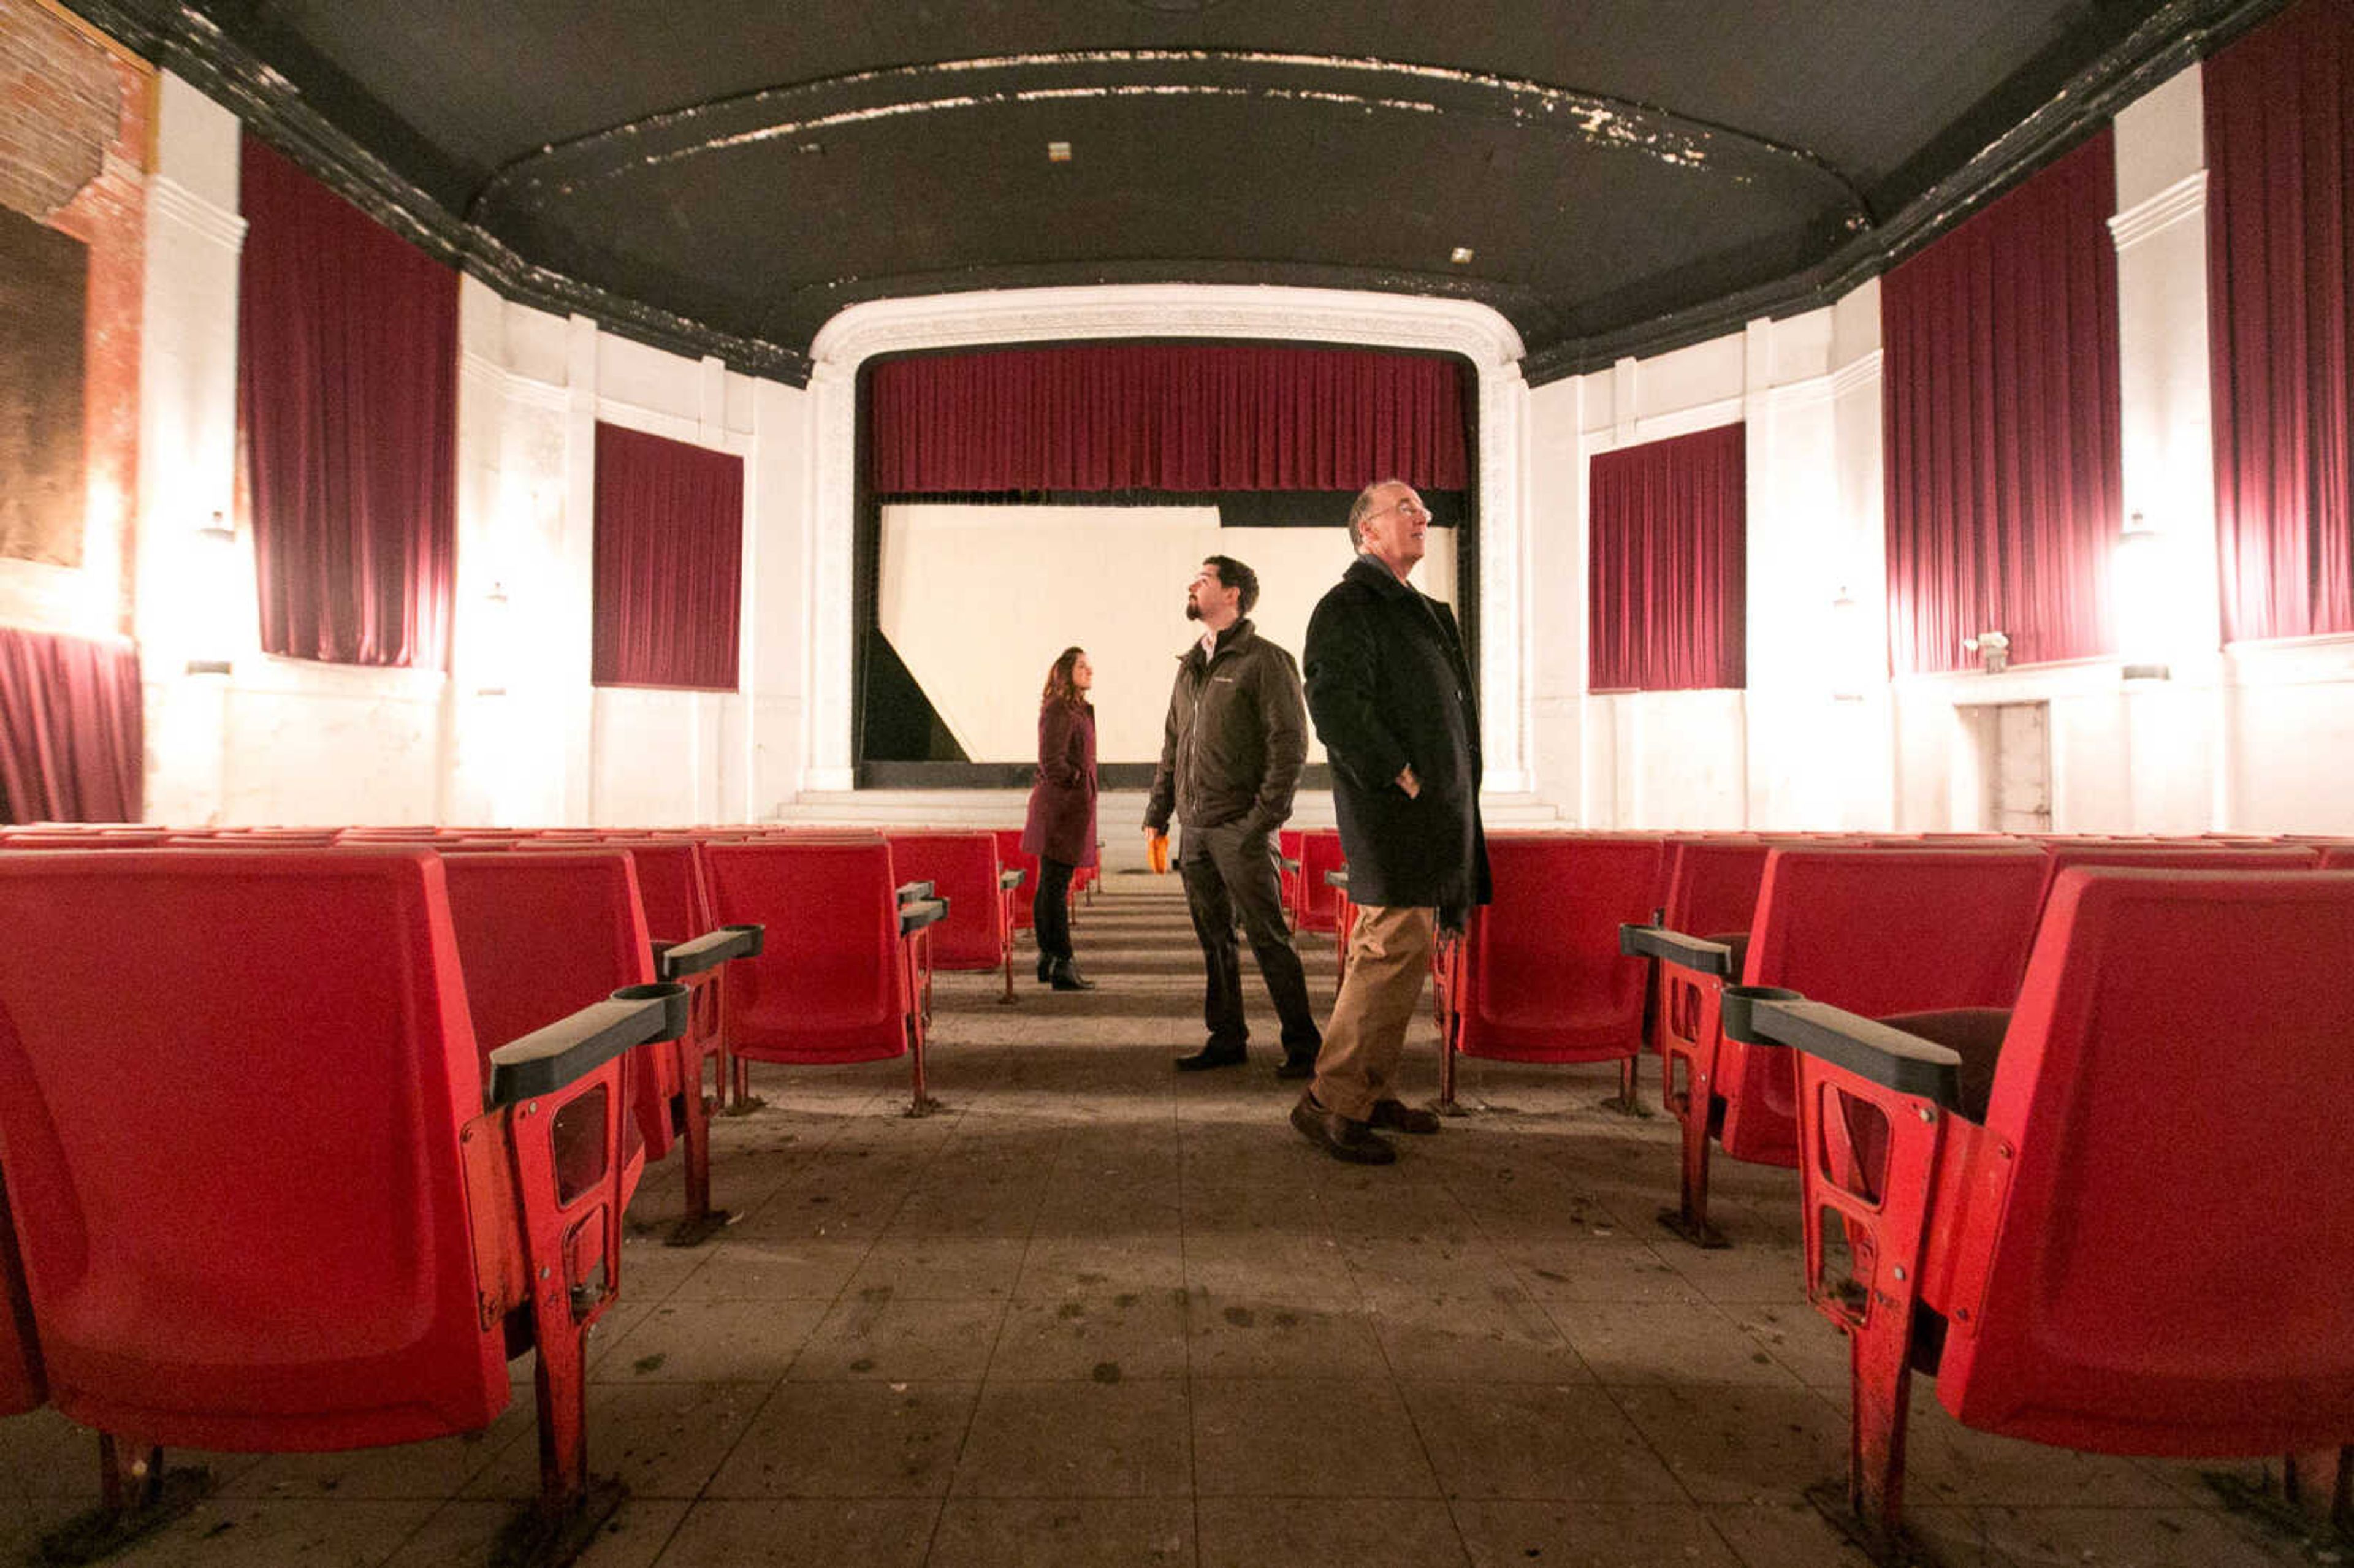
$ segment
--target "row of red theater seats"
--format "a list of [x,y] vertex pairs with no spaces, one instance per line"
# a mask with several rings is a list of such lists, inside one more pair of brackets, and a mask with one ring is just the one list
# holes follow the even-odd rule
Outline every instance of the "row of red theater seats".
[[[544,1522],[578,1515],[588,1499],[578,1342],[619,1287],[619,1223],[646,1159],[687,1145],[689,1216],[676,1240],[697,1239],[726,1215],[710,1208],[705,1062],[858,1060],[912,1054],[915,1109],[923,1110],[924,939],[949,907],[928,883],[902,884],[893,859],[985,879],[975,924],[1003,934],[1012,894],[992,836],[828,831],[525,834],[376,832],[174,834],[97,829],[11,834],[0,849],[109,852],[0,853],[0,910],[14,928],[80,931],[77,963],[0,966],[0,1073],[19,1091],[0,1112],[0,1413],[48,1402],[93,1429],[160,1445],[280,1451],[366,1446],[481,1428],[504,1404],[506,1352],[539,1348]],[[502,1071],[504,1056],[545,1054],[552,1021],[617,982],[623,996],[657,994],[656,969],[687,984],[663,1040],[599,1058],[576,1080]],[[136,1081],[147,1118],[111,1115],[98,1087]],[[127,1041],[168,1043],[170,1072],[119,1058]],[[172,959],[120,971],[119,947],[133,939]],[[206,1304],[124,1319],[122,1301]],[[111,1484],[132,1450],[104,1442]],[[147,1220],[129,1193],[170,1193]],[[102,1256],[78,1243],[91,1233],[111,1238]],[[298,1324],[307,1355],[282,1354]]]
[[1702,1245],[1723,1244],[1706,1213],[1709,1151],[1799,1169],[1808,1294],[1854,1345],[1850,1509],[1888,1546],[1901,1520],[1903,1425],[1911,1371],[1935,1369],[1941,1400],[1967,1425],[2105,1452],[2212,1456],[2335,1449],[2354,1436],[2354,1299],[2344,1288],[2354,1161],[2329,1110],[2354,1091],[2353,845],[2338,840],[1889,839],[1532,832],[1490,839],[1497,895],[1436,961],[1446,1097],[1457,1055],[1625,1063],[1624,1100],[1646,1041],[1662,1052],[1663,1097],[1680,1121],[1681,1199],[1661,1220]]

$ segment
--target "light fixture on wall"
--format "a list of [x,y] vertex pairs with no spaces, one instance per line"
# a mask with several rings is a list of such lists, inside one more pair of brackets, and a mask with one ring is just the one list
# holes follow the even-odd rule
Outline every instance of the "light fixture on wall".
[[237,561],[236,535],[222,511],[215,510],[193,532],[189,578],[183,601],[194,609],[189,635],[190,653],[184,667],[186,674],[228,676],[234,671],[229,641],[222,622],[227,607],[236,602],[233,588]]
[[2151,524],[2140,510],[2131,514],[2115,546],[2112,584],[2124,680],[2167,680],[2170,675],[2169,650],[2177,632],[2176,577],[2170,544],[2164,531]]
[[1966,652],[1976,655],[1980,662],[1983,672],[1989,674],[2003,673],[2008,667],[2009,641],[2005,633],[1999,630],[1990,630],[1963,640],[1962,646]]

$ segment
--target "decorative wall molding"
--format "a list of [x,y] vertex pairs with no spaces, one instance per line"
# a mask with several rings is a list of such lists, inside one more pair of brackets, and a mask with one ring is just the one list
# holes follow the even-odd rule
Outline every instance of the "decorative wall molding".
[[225,209],[167,175],[158,174],[146,176],[147,210],[151,223],[170,222],[186,233],[234,254],[240,254],[248,223],[240,215]]
[[510,404],[562,413],[570,408],[569,388],[518,374],[488,356],[469,349],[461,355],[461,379],[494,392]]
[[1882,379],[1884,350],[1875,348],[1832,372],[1828,378],[1829,395],[1835,399],[1845,397],[1851,393],[1870,389],[1876,391]]
[[1467,302],[1347,291],[1216,285],[1140,285],[974,292],[863,302],[836,315],[813,339],[810,387],[816,471],[807,567],[809,625],[804,791],[852,788],[856,387],[862,365],[879,355],[1031,342],[1150,338],[1275,340],[1458,354],[1471,362],[1479,406],[1479,630],[1485,767],[1491,788],[1513,789],[1527,773],[1525,702],[1528,666],[1521,457],[1526,407],[1520,336],[1498,312]]
[[2207,207],[2208,172],[2197,170],[2132,207],[2111,217],[2108,222],[2115,247],[2119,253],[2185,222],[2202,221]]

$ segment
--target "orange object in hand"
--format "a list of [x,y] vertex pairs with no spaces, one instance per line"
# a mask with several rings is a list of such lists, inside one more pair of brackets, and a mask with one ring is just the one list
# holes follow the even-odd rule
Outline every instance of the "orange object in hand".
[[1169,869],[1168,834],[1160,832],[1150,838],[1148,848],[1149,864],[1155,874],[1165,874]]

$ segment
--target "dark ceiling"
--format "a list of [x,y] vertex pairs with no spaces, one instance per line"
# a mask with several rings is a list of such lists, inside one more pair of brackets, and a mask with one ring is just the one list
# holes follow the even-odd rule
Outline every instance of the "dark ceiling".
[[1783,8],[1705,0],[1355,5],[1327,0],[72,0],[76,7],[209,90],[365,203],[517,296],[598,315],[624,331],[799,381],[811,337],[834,312],[864,299],[987,288],[1170,281],[1303,284],[1477,300],[1513,323],[1537,382],[1817,302],[1886,264],[2277,0],[1835,0]]

